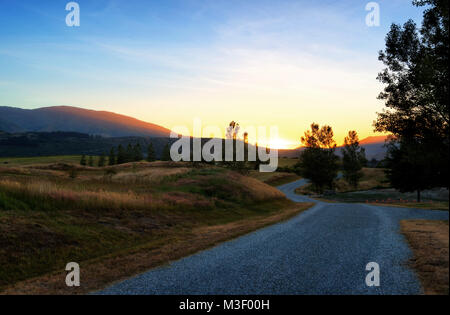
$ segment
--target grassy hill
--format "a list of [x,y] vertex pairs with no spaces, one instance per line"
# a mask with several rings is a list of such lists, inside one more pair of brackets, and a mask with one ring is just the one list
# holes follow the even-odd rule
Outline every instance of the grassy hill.
[[32,163],[25,163],[0,167],[0,274],[0,288],[5,293],[33,292],[38,293],[69,293],[64,283],[65,265],[73,260],[82,266],[84,283],[78,292],[84,292],[101,287],[106,284],[189,254],[261,227],[290,217],[307,208],[310,204],[296,204],[286,199],[282,193],[261,181],[219,167],[203,166],[192,168],[190,164],[169,162],[142,162],[102,168],[83,167],[65,163],[44,163],[41,158]]

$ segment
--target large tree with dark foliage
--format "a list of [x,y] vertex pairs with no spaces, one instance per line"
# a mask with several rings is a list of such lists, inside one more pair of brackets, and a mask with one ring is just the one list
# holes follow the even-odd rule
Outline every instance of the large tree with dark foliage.
[[440,165],[435,162],[435,153],[433,149],[429,148],[425,145],[416,143],[410,141],[416,141],[409,139],[403,139],[399,142],[391,142],[388,146],[388,154],[385,160],[386,169],[386,174],[393,187],[397,188],[402,192],[406,192],[417,191],[417,201],[421,202],[421,191],[435,187],[436,183],[435,175],[439,172]]
[[353,188],[357,188],[359,182],[362,176],[362,167],[366,165],[367,162],[365,154],[365,149],[359,146],[359,139],[356,131],[349,131],[348,136],[344,140],[344,146],[342,151],[343,155],[343,174],[344,178]]
[[[448,186],[449,166],[448,168],[449,150],[449,79],[448,67],[449,47],[449,0],[423,0],[412,2],[418,6],[425,6],[422,25],[419,30],[412,20],[407,21],[403,27],[393,24],[386,38],[386,49],[380,52],[379,59],[386,65],[386,69],[378,75],[378,79],[386,85],[379,98],[384,100],[388,109],[379,114],[375,126],[376,131],[393,133],[393,142],[389,151],[389,164],[392,183],[395,187],[405,191],[416,190],[425,187]],[[426,181],[423,185],[412,181]],[[422,156],[410,156],[413,154]],[[406,169],[407,164],[410,168]]]
[[321,193],[323,192],[325,187],[332,188],[334,179],[336,178],[338,171],[338,158],[335,154],[336,143],[333,138],[333,132],[331,126],[323,126],[321,129],[318,124],[312,123],[310,131],[305,132],[304,137],[301,138],[301,142],[306,146],[305,150],[301,154],[299,162],[296,167],[300,170],[300,175],[309,180],[312,184],[316,192]]

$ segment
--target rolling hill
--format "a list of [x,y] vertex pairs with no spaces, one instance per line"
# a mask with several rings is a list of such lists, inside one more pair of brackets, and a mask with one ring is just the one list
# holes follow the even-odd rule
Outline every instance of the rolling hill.
[[156,137],[169,137],[170,130],[160,126],[142,121],[134,118],[105,111],[98,111],[66,106],[56,106],[54,107],[47,107],[30,110],[12,107],[0,107],[0,131],[12,133],[27,132],[53,132],[58,131],[83,133],[93,135],[99,135],[105,137],[122,137],[133,136]]

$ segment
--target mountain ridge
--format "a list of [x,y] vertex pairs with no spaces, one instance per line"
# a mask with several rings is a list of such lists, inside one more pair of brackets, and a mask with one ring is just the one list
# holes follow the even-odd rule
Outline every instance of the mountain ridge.
[[158,137],[168,137],[170,134],[170,130],[164,127],[128,116],[107,111],[99,111],[70,106],[57,106],[43,107],[35,109],[25,109],[7,106],[0,106],[0,130],[7,132],[51,132],[56,131],[77,132],[103,136],[106,137],[141,136]]

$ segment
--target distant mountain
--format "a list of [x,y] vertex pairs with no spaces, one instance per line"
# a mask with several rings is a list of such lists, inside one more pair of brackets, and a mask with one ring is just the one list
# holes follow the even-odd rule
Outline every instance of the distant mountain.
[[382,136],[371,136],[364,139],[360,141],[360,145],[365,145],[377,143],[380,144],[380,143],[384,143],[388,136],[384,136],[386,135]]
[[[364,139],[360,141],[361,147],[365,148],[366,152],[366,157],[368,160],[375,159],[379,161],[383,160],[386,154],[387,150],[385,146],[385,141],[388,136],[372,136]],[[289,150],[285,149],[283,150],[279,150],[279,156],[282,157],[294,158],[299,156],[304,149],[303,146],[295,149]],[[340,156],[342,156],[342,146],[336,149],[336,153]]]
[[168,137],[170,133],[169,129],[153,124],[138,120],[134,118],[105,111],[97,111],[67,106],[56,106],[54,107],[47,107],[30,110],[12,107],[0,107],[0,130],[11,133],[24,132],[52,132],[57,131],[72,132],[76,132],[107,137],[120,137],[135,136],[158,137]]

